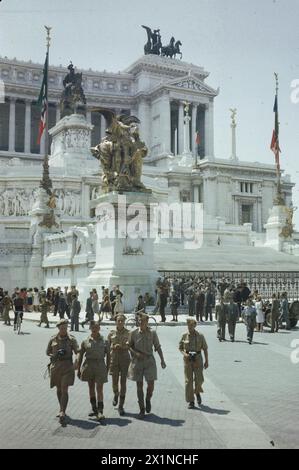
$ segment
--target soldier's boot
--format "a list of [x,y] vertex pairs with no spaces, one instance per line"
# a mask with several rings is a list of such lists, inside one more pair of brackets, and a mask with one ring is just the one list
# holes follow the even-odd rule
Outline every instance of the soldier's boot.
[[120,396],[119,404],[118,409],[119,414],[120,416],[124,416],[125,412],[123,405],[124,405],[125,400],[125,396]]
[[151,412],[151,399],[152,395],[147,392],[146,399],[146,412],[149,413]]
[[96,416],[94,417],[98,418],[98,411],[96,402],[96,398],[95,397],[91,397],[90,399],[90,403],[92,408],[92,413],[89,413],[89,416]]
[[50,328],[49,323],[47,323],[45,328]]
[[202,401],[200,393],[199,393],[195,396],[197,397],[197,401],[198,405],[201,405]]
[[99,402],[98,400],[97,412],[98,411],[97,417],[100,421],[101,420],[105,419],[105,415],[104,417],[103,413],[104,406],[103,402]]
[[118,393],[114,393],[113,404],[112,402],[113,406],[117,406],[118,402],[118,396],[119,398]]
[[144,395],[143,391],[142,389],[137,391],[138,402],[140,410],[138,417],[139,419],[143,419],[145,416],[145,412]]

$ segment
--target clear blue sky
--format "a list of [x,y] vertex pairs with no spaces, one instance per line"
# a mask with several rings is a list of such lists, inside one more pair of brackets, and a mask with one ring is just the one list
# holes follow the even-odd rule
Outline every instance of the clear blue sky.
[[[269,148],[273,126],[274,71],[279,72],[280,82],[279,106],[281,129],[280,134],[282,166],[297,184],[294,190],[294,203],[299,207],[299,167],[298,163],[299,117],[299,104],[293,104],[290,98],[292,80],[299,79],[299,0],[293,0],[162,0],[112,0],[63,0],[28,0],[21,2],[17,0],[1,0],[0,5],[0,55],[43,63],[45,52],[44,23],[53,27],[50,62],[54,65],[68,65],[70,58],[77,67],[111,71],[123,70],[142,55],[146,36],[141,24],[160,28],[163,43],[168,43],[172,34],[182,42],[183,60],[204,66],[210,73],[207,83],[216,88],[220,86],[220,94],[215,100],[215,156],[226,157],[230,156],[230,107],[238,108],[237,151],[240,160],[273,162],[274,157]],[[299,209],[296,214],[297,228],[299,224]]]

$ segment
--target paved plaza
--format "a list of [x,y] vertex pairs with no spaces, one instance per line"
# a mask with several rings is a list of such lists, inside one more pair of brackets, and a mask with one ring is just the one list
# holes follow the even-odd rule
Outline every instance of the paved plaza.
[[[1,392],[0,409],[0,448],[93,448],[97,449],[164,448],[168,449],[187,448],[197,449],[224,448],[299,448],[298,424],[299,420],[298,394],[299,386],[299,364],[293,364],[290,357],[293,350],[291,346],[292,340],[299,338],[299,330],[281,331],[277,334],[255,333],[253,345],[247,345],[244,324],[237,324],[236,343],[220,342],[216,338],[216,324],[208,322],[198,327],[205,336],[209,346],[210,367],[205,373],[203,404],[200,409],[188,410],[184,398],[183,360],[178,350],[178,342],[186,326],[159,326],[157,330],[164,352],[167,368],[163,371],[158,363],[158,379],[152,402],[152,412],[142,421],[137,419],[138,407],[134,382],[129,382],[125,407],[127,416],[120,418],[112,405],[111,381],[104,387],[106,421],[102,425],[87,417],[90,410],[87,385],[76,379],[75,386],[70,388],[69,415],[67,427],[61,427],[55,417],[58,410],[55,390],[49,389],[49,380],[42,378],[48,361],[45,351],[49,337],[57,331],[52,322],[51,329],[38,328],[36,322],[25,320],[19,336],[1,322],[0,337],[5,347],[5,363],[0,365],[0,388]],[[88,332],[87,328],[75,334],[79,343],[86,337]],[[112,326],[104,325],[101,331],[106,337]]]

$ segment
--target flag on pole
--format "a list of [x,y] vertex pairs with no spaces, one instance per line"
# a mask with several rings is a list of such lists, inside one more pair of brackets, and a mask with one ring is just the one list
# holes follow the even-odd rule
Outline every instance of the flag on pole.
[[199,132],[197,130],[196,134],[195,143],[198,145],[200,145],[201,141]]
[[48,54],[47,52],[43,72],[43,80],[38,100],[37,104],[40,106],[41,110],[41,114],[39,126],[38,137],[37,144],[40,144],[41,138],[43,133],[46,126],[47,113],[48,103]]
[[275,156],[275,161],[278,169],[280,169],[280,163],[279,154],[281,150],[280,151],[279,142],[279,131],[278,110],[278,102],[277,95],[276,93],[273,111],[275,114],[275,123],[271,141],[270,148],[273,152]]

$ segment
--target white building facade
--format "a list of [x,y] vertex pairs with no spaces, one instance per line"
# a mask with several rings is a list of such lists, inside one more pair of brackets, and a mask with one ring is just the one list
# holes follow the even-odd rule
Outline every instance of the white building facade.
[[[49,67],[49,125],[51,138],[50,173],[57,196],[57,204],[63,233],[48,235],[44,241],[40,285],[47,286],[81,284],[91,271],[96,259],[94,233],[95,214],[93,201],[101,194],[101,170],[88,149],[105,136],[106,120],[92,109],[98,106],[114,109],[117,114],[131,114],[139,117],[141,138],[145,141],[149,151],[144,163],[143,182],[160,202],[202,202],[205,211],[204,234],[204,245],[209,247],[211,256],[206,259],[202,252],[197,255],[186,255],[182,244],[158,242],[155,249],[155,266],[157,271],[167,269],[167,263],[175,270],[215,270],[217,265],[210,262],[214,254],[221,271],[221,258],[217,257],[217,251],[226,246],[226,252],[247,249],[249,257],[256,256],[260,260],[258,249],[266,244],[265,228],[276,192],[276,170],[274,165],[248,162],[222,155],[214,155],[214,101],[218,93],[205,82],[209,74],[201,67],[178,60],[146,54],[121,73],[83,71],[83,86],[87,101],[86,110],[76,117],[60,119],[59,101],[66,69],[62,67]],[[36,103],[42,80],[42,65],[0,58],[0,78],[4,83],[4,98],[0,104],[0,285],[7,288],[28,286],[28,268],[32,254],[31,210],[36,199],[36,193],[41,177],[45,140],[36,145],[40,111]],[[295,259],[298,252],[297,246],[292,244],[292,249],[285,245],[284,270],[297,271]],[[289,176],[283,174],[282,187],[287,206],[291,206],[293,184]],[[169,258],[179,250],[183,256],[177,256],[177,264]],[[226,261],[222,269],[228,269],[230,264]],[[194,140],[198,132],[200,145]],[[262,266],[256,262],[252,269]]]

